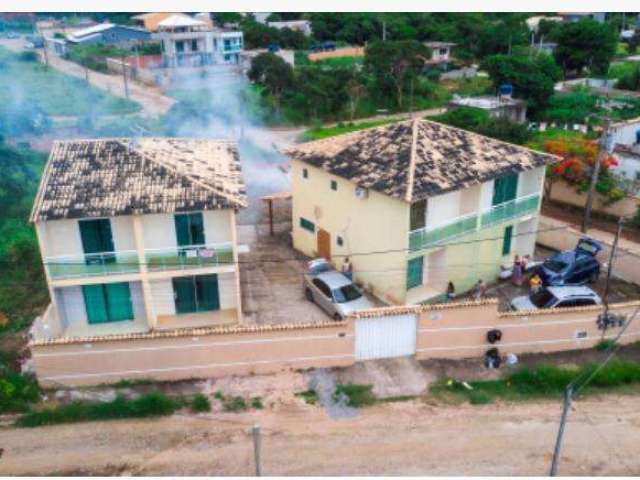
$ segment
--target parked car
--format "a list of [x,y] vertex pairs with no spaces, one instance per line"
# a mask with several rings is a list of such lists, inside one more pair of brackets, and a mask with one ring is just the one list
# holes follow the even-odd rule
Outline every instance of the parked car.
[[595,240],[588,238],[582,238],[578,243],[574,250],[560,252],[546,259],[538,269],[538,273],[542,280],[544,285],[552,286],[573,285],[582,285],[588,282],[593,283],[597,280],[600,273],[600,264],[596,257],[598,253],[602,250],[602,246]]
[[341,320],[353,312],[373,308],[375,307],[363,294],[358,287],[351,282],[346,276],[335,270],[325,259],[315,259],[308,263],[307,273],[304,277],[305,297],[316,304],[336,320]]
[[529,295],[521,296],[514,298],[510,303],[511,310],[521,311],[534,310],[546,308],[559,308],[601,305],[602,301],[598,294],[588,287],[584,286],[558,286],[542,288],[536,292]]

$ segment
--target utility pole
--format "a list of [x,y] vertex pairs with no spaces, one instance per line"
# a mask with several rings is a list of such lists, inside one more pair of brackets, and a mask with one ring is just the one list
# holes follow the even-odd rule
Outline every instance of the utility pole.
[[559,462],[562,443],[567,418],[571,404],[573,391],[573,385],[569,384],[565,389],[563,408],[555,446],[552,461],[550,472],[550,476],[556,476],[558,463]]
[[611,250],[607,271],[607,275],[603,297],[604,305],[604,312],[605,326],[607,325],[609,306],[608,298],[610,282],[615,256],[617,249],[619,238],[621,234],[624,220],[623,217],[619,217],[617,227],[616,233],[613,244]]
[[386,41],[386,20],[383,20],[382,23],[382,40],[385,41]]
[[255,471],[255,476],[262,476],[261,459],[261,430],[259,425],[254,425],[252,428],[253,441],[254,447]]
[[595,195],[595,189],[598,179],[602,162],[609,151],[610,129],[610,120],[608,117],[605,121],[604,130],[600,139],[599,146],[599,150],[591,176],[589,189],[587,193],[587,198],[581,231],[586,234],[590,225],[593,200]]
[[125,58],[124,53],[121,57],[122,68],[123,74],[124,90],[126,98],[129,99],[129,93],[127,77],[127,63],[125,62]]

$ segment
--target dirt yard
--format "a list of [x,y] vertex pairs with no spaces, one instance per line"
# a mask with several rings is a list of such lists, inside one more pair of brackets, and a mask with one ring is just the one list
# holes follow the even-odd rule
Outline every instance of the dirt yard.
[[[457,406],[430,404],[420,400],[381,404],[361,410],[354,418],[336,420],[329,417],[321,407],[307,405],[300,399],[290,398],[288,402],[250,413],[182,414],[160,419],[109,422],[30,429],[2,429],[0,436],[4,453],[0,461],[0,475],[254,475],[250,426],[260,423],[263,431],[263,475],[547,475],[560,411],[560,402],[545,402],[480,406]],[[637,475],[640,471],[640,458],[636,454],[640,433],[640,397],[609,396],[575,403],[568,425],[559,473],[563,475]]]

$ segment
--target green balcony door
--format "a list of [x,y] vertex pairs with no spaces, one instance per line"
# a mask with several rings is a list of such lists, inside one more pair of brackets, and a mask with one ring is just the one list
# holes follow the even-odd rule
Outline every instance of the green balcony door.
[[218,310],[220,308],[219,297],[218,279],[216,274],[206,275],[173,278],[173,284],[176,313],[179,314]]
[[114,247],[111,227],[109,219],[93,219],[89,220],[80,220],[79,225],[83,249],[87,264],[102,263],[106,262],[111,263],[115,262],[115,255],[94,255],[109,252],[114,252]]
[[202,212],[197,213],[177,214],[174,217],[177,243],[179,247],[205,244],[203,217]]
[[518,174],[508,176],[499,178],[494,181],[494,188],[492,204],[494,206],[507,202],[516,198],[518,182]]
[[513,226],[509,226],[505,228],[504,232],[502,250],[502,255],[505,256],[510,254],[511,250],[513,234]]
[[133,320],[134,318],[129,284],[125,282],[117,283],[90,285],[85,285],[82,287],[88,323],[93,324]]

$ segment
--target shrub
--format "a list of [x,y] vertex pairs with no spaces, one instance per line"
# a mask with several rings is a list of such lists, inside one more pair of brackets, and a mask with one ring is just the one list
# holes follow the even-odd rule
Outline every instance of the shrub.
[[314,405],[318,403],[319,399],[317,394],[315,390],[311,389],[305,391],[296,393],[295,396],[297,396],[303,399],[306,403],[310,405]]
[[247,409],[247,404],[244,398],[240,396],[234,396],[232,397],[226,397],[222,400],[223,406],[224,411],[233,412],[243,411]]
[[566,385],[576,378],[577,374],[576,370],[543,365],[533,368],[529,368],[525,367],[511,374],[507,379],[518,393],[527,395],[530,394],[549,394],[563,391]]
[[27,411],[30,403],[34,403],[40,400],[40,390],[36,380],[32,375],[10,372],[0,376],[0,413],[11,412],[20,412]]
[[251,402],[251,404],[252,408],[257,409],[259,410],[264,408],[261,397],[254,397]]
[[159,392],[153,392],[132,400],[127,399],[123,396],[119,396],[111,402],[95,402],[77,401],[69,404],[30,412],[20,417],[16,422],[16,426],[27,427],[37,427],[37,426],[88,421],[106,420],[128,418],[142,418],[169,415],[182,405],[181,401],[170,398]]
[[607,351],[611,349],[616,345],[615,341],[610,339],[600,341],[596,346],[597,351]]
[[474,405],[478,405],[489,404],[493,402],[493,397],[486,392],[481,390],[473,390],[468,393],[469,402]]
[[205,395],[201,394],[197,394],[192,398],[190,405],[191,410],[196,413],[207,412],[211,411],[211,404],[209,400]]
[[348,400],[348,405],[355,407],[359,407],[371,405],[377,401],[372,391],[373,385],[351,384],[338,384],[332,397],[337,401],[344,394]]

